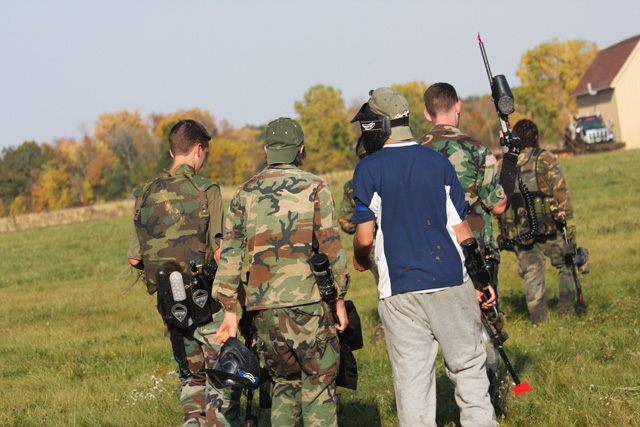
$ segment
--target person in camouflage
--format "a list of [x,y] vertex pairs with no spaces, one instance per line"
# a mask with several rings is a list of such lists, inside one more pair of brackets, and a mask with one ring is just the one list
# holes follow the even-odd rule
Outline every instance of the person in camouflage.
[[[265,143],[268,167],[241,186],[232,199],[226,219],[220,266],[216,279],[218,298],[224,309],[224,320],[215,338],[220,344],[237,332],[237,300],[245,254],[248,249],[250,275],[246,287],[246,309],[253,314],[258,333],[257,344],[261,359],[275,381],[272,400],[271,419],[272,426],[294,426],[302,416],[305,426],[337,426],[336,378],[339,366],[339,345],[336,331],[343,332],[348,323],[344,301],[348,286],[348,276],[344,250],[341,244],[331,191],[325,180],[297,168],[302,164],[304,135],[299,122],[288,118],[280,118],[267,125]],[[338,292],[336,304],[337,321],[333,319],[328,303],[322,299],[309,263],[314,253],[315,238],[319,252],[328,255]]]
[[[534,122],[524,119],[515,124],[513,131],[522,139],[523,150],[518,159],[518,166],[524,182],[535,198],[540,199],[541,209],[537,209],[540,232],[534,239],[515,245],[514,250],[519,262],[519,274],[524,278],[527,306],[532,323],[538,324],[544,321],[548,314],[548,303],[545,282],[545,261],[548,256],[553,266],[558,270],[559,284],[559,294],[558,313],[562,315],[572,312],[575,300],[576,286],[572,271],[565,258],[568,249],[565,244],[563,232],[566,224],[568,241],[575,243],[576,235],[576,227],[573,214],[573,208],[565,179],[554,154],[541,148],[538,143],[538,129]],[[499,218],[503,236],[511,238],[520,233],[529,231],[523,201],[517,202],[515,196],[512,208]]]
[[496,158],[484,143],[462,133],[458,128],[461,109],[461,103],[453,86],[447,83],[434,83],[424,92],[425,117],[434,124],[433,128],[419,139],[422,144],[447,156],[454,167],[465,193],[465,198],[470,206],[467,220],[475,238],[480,242],[486,258],[491,260],[494,265],[491,283],[498,299],[498,267],[500,255],[493,231],[491,214],[500,215],[506,210],[508,200],[502,186],[499,181]]
[[[223,220],[223,206],[219,186],[213,182],[197,175],[204,162],[209,149],[210,136],[202,125],[192,120],[180,120],[169,132],[170,153],[174,160],[171,168],[153,181],[135,190],[136,206],[130,237],[128,256],[129,264],[144,271],[149,293],[159,290],[156,275],[157,269],[170,265],[187,277],[191,276],[190,259],[198,266],[219,260]],[[207,378],[205,368],[213,367],[220,348],[213,340],[215,332],[222,321],[223,313],[220,309],[209,321],[205,320],[199,325],[194,324],[185,330],[165,326],[166,333],[170,336],[176,359],[179,363],[178,369],[185,426],[230,426],[239,424],[240,390],[217,390]],[[158,310],[161,311],[162,288],[158,294]]]
[[[353,235],[356,230],[356,226],[352,221],[354,212],[355,204],[353,197],[353,180],[351,179],[345,183],[343,189],[343,199],[339,211],[339,224],[342,230],[348,234]],[[374,334],[374,339],[376,342],[380,342],[384,340],[384,327],[381,320],[378,317],[378,322]],[[370,253],[372,267],[370,270],[377,285],[380,276],[374,261],[374,249]],[[366,158],[367,154],[359,140],[356,146],[356,154],[360,160]]]

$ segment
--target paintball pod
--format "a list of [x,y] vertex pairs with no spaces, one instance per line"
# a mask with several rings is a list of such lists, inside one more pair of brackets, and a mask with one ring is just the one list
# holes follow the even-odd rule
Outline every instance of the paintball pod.
[[590,271],[588,248],[577,247],[576,244],[569,240],[567,234],[567,228],[566,223],[563,226],[563,237],[567,248],[566,263],[570,266],[576,287],[576,305],[575,310],[576,314],[587,314],[587,306],[584,301],[579,273],[586,274]]
[[183,372],[188,372],[188,366],[183,337],[184,332],[206,324],[212,321],[212,315],[221,309],[220,303],[211,297],[212,284],[216,269],[216,265],[210,264],[202,265],[202,272],[198,272],[194,261],[191,261],[191,269],[193,274],[189,278],[189,273],[183,274],[178,264],[170,263],[159,267],[155,273],[155,277],[158,289],[157,306],[160,314],[169,331],[174,357],[179,365],[179,369]]

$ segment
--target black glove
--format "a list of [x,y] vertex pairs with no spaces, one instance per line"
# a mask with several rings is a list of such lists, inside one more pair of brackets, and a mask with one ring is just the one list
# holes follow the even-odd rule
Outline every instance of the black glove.
[[518,136],[513,130],[505,135],[500,137],[500,144],[502,148],[503,153],[505,156],[509,155],[513,155],[517,158],[520,153],[522,145],[521,139]]

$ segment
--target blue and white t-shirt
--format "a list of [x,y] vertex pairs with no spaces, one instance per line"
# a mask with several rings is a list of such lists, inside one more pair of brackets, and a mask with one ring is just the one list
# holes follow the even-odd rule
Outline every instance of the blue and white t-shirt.
[[380,276],[378,286],[380,299],[401,293],[432,290],[463,284],[468,278],[464,263],[464,257],[452,227],[459,224],[466,218],[468,207],[465,196],[454,169],[447,157],[415,142],[386,144],[382,149],[357,164],[353,180],[353,193],[356,204],[353,220],[354,224],[364,223],[375,219],[377,224],[375,258]]

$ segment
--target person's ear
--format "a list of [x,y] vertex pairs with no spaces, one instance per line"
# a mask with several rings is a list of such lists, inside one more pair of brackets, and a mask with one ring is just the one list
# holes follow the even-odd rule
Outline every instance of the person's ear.
[[424,110],[424,114],[427,120],[432,122],[434,121],[433,119],[426,109]]
[[173,151],[171,149],[169,150],[171,158],[175,158]]

